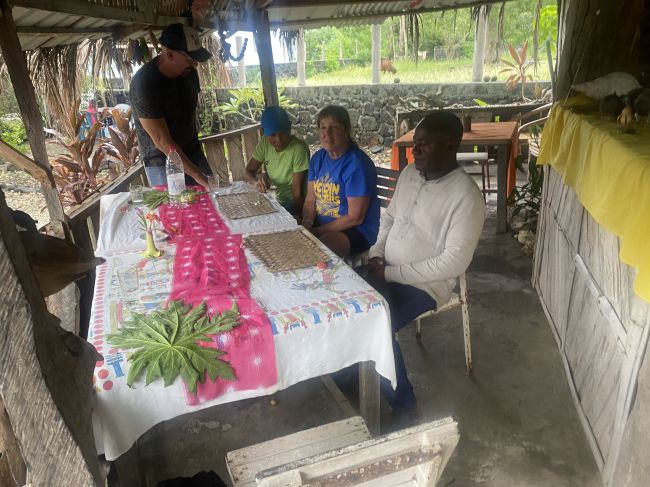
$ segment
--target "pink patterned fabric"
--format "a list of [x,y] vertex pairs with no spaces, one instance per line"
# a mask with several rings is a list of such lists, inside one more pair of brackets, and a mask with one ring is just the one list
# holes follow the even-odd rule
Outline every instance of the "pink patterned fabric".
[[205,345],[220,349],[226,353],[222,358],[230,363],[235,373],[236,381],[207,380],[198,386],[196,395],[186,392],[187,405],[193,406],[216,398],[227,392],[248,390],[270,387],[278,382],[272,329],[268,319],[259,306],[250,296],[250,275],[242,245],[242,235],[231,235],[223,220],[214,207],[208,195],[200,195],[198,201],[180,208],[164,205],[159,206],[159,214],[163,226],[172,236],[170,242],[176,244],[171,300],[182,299],[186,304],[196,305],[206,301],[209,316],[231,308],[233,300],[237,303],[243,323],[230,332],[218,335],[216,341]]

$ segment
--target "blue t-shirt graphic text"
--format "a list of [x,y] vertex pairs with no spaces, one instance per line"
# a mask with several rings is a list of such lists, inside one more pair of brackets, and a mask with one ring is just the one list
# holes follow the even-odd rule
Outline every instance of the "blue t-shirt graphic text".
[[348,214],[347,197],[370,197],[369,205],[364,221],[356,228],[366,239],[371,246],[376,240],[379,227],[380,207],[376,192],[376,170],[373,162],[363,151],[353,144],[346,153],[334,160],[329,157],[328,152],[321,148],[311,157],[308,174],[308,181],[314,184],[314,189],[316,197],[316,222],[321,225]]

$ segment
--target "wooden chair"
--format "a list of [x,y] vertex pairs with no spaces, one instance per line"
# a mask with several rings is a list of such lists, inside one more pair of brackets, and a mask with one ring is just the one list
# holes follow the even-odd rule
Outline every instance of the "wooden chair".
[[446,303],[435,310],[427,311],[416,318],[416,340],[421,341],[421,320],[427,317],[435,315],[454,308],[461,307],[462,314],[463,336],[464,340],[465,358],[467,373],[471,375],[473,367],[471,349],[471,342],[469,322],[467,291],[466,278],[464,272],[459,278],[459,293],[453,293],[451,299]]
[[386,487],[410,485],[415,486],[435,486],[455,448],[459,438],[457,423],[451,417],[398,431],[372,440],[363,420],[359,416],[328,424],[230,452],[226,456],[227,467],[234,487],[293,487],[319,485],[379,486]]
[[[386,208],[392,199],[400,172],[392,169],[376,166],[377,178],[377,193],[380,204],[382,208]],[[363,265],[367,258],[368,252],[367,251],[348,256],[345,260],[348,265],[354,268]]]
[[376,166],[377,178],[377,194],[382,208],[387,208],[394,194],[400,172],[392,169]]
[[543,127],[544,124],[548,117],[548,115],[553,103],[549,103],[523,114],[519,119],[520,125],[518,129],[519,139],[519,144],[520,150],[528,146],[528,156],[538,157],[541,138],[541,134],[537,134],[529,135],[532,127]]

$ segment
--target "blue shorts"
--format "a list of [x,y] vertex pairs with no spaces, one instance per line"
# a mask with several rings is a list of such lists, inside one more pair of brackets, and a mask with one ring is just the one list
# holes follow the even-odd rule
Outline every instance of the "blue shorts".
[[358,231],[356,227],[348,229],[341,232],[346,235],[350,243],[350,254],[357,254],[368,250],[371,246],[362,233]]

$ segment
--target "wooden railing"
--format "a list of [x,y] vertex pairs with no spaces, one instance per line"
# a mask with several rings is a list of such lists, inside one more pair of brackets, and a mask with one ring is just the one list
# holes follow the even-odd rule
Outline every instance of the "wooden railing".
[[231,181],[243,180],[244,178],[246,165],[250,159],[261,135],[261,129],[259,124],[254,124],[230,131],[204,137],[199,139],[203,144],[204,150],[209,163],[214,173],[218,174],[221,179],[228,177]]
[[[87,251],[94,252],[96,245],[99,230],[100,212],[100,200],[102,195],[111,194],[128,191],[130,183],[145,184],[146,179],[143,165],[139,163],[102,188],[97,193],[91,196],[80,205],[67,213],[70,229],[75,243]],[[87,330],[94,292],[95,274],[94,270],[77,282],[80,293],[80,324],[82,331]]]

